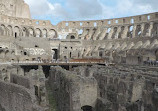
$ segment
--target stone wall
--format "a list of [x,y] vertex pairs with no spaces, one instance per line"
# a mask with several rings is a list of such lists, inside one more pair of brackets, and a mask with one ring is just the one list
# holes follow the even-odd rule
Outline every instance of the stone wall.
[[115,66],[111,67],[97,66],[93,66],[91,67],[78,67],[73,69],[73,71],[67,71],[59,67],[52,67],[50,73],[49,82],[54,92],[55,97],[57,102],[57,105],[60,111],[82,111],[81,108],[90,107],[93,109],[89,111],[158,111],[157,101],[158,103],[158,90],[157,86],[158,86],[157,78],[158,68],[153,69],[151,68],[136,66]]
[[97,98],[97,85],[95,79],[91,77],[86,77],[84,78],[76,74],[76,72],[70,72],[63,69],[59,67],[51,67],[50,77],[49,78],[49,82],[51,86],[54,91],[54,93],[56,100],[58,108],[61,111],[83,111],[80,109],[84,106],[90,106],[94,108]]
[[32,80],[26,77],[22,76],[20,76],[15,74],[11,74],[10,77],[10,82],[15,84],[23,86],[28,89],[33,89],[33,85],[31,81]]
[[100,93],[98,97],[98,101],[96,105],[96,111],[101,111],[105,110],[112,111],[157,111],[158,108],[156,104],[157,102],[157,82],[153,80],[153,76],[156,76],[154,70],[152,73],[150,68],[144,71],[145,68],[138,67],[132,66],[119,66],[115,67],[92,67],[92,69],[96,69],[94,73],[94,77],[97,79]]
[[30,90],[25,88],[21,86],[10,83],[2,82],[0,79],[0,106],[1,106],[0,108],[4,110],[1,111],[44,111],[42,110],[38,107],[36,105],[36,100],[34,94],[31,93]]

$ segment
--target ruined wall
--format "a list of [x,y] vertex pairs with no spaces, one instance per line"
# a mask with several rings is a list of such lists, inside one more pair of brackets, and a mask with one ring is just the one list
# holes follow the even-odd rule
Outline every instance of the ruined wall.
[[91,77],[86,77],[85,75],[85,78],[81,77],[81,76],[76,74],[76,72],[70,72],[63,69],[59,67],[51,67],[50,75],[49,79],[49,83],[54,91],[54,93],[56,100],[58,108],[61,111],[82,111],[81,109],[82,107],[87,105],[92,107],[94,108],[97,98],[97,85],[95,79]]
[[0,95],[0,105],[3,109],[5,111],[40,111],[40,109],[36,109],[36,100],[34,95],[27,89],[21,86],[9,83],[3,82],[0,80],[0,90],[1,88]]
[[73,111],[82,111],[81,107],[83,108],[89,106],[93,109],[89,111],[158,111],[157,101],[158,103],[158,97],[157,99],[158,94],[157,85],[158,87],[157,76],[158,68],[154,68],[135,66],[119,66],[107,67],[102,66],[82,67],[78,67],[73,69],[73,71],[67,71],[61,68],[57,67],[52,67],[50,74],[49,82],[53,89],[57,104],[58,108],[62,111],[68,110]]
[[0,3],[0,13],[3,15],[11,16],[16,17],[27,18],[31,18],[30,10],[28,5],[22,0],[8,0],[10,1],[1,0]]
[[[0,53],[0,61],[32,61],[45,60],[52,61],[53,58],[58,59],[62,61],[66,61],[68,59],[89,58],[106,59],[106,60],[118,63],[138,64],[148,60],[156,61],[158,58],[157,54],[158,40],[157,38],[158,34],[157,30],[158,28],[157,22],[158,20],[158,13],[150,13],[147,14],[129,17],[112,19],[103,20],[83,21],[66,21],[60,22],[57,26],[52,25],[50,21],[40,20],[27,19],[23,17],[18,17],[3,15],[0,16],[0,33],[1,37],[0,48],[2,50]],[[53,57],[53,53],[56,56],[58,57]],[[133,51],[131,54],[131,49]]]
[[157,70],[152,72],[150,68],[142,68],[140,67],[128,66],[106,67],[107,68],[100,66],[101,67],[96,67],[95,66],[91,68],[93,69],[95,68],[94,77],[97,79],[100,93],[99,93],[97,105],[96,106],[96,110],[99,111],[107,110],[110,111],[156,111],[158,108],[156,104],[157,104],[157,82],[152,80],[154,76],[155,78]]
[[20,76],[16,74],[11,74],[10,77],[10,82],[15,84],[23,86],[28,89],[33,89],[33,85],[30,79],[26,77]]

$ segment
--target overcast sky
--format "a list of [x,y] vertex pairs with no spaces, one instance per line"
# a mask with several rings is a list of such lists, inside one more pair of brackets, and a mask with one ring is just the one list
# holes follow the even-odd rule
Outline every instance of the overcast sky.
[[29,4],[31,12],[32,18],[35,19],[39,19],[50,20],[54,25],[60,22],[60,21],[79,20],[93,20],[113,18],[123,17],[136,15],[154,12],[158,11],[158,5],[157,7],[158,1],[158,0],[25,0],[25,2]]

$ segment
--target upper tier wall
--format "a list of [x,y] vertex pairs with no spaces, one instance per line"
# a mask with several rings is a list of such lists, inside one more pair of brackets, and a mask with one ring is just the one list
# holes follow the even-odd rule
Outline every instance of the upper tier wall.
[[99,20],[83,21],[65,21],[61,22],[56,26],[59,28],[77,28],[92,27],[109,27],[118,25],[122,25],[131,24],[131,25],[137,23],[141,23],[145,22],[154,21],[158,20],[158,12],[154,13],[153,13],[141,15],[128,17],[123,18],[107,19],[103,20]]
[[49,20],[39,20],[33,19],[21,18],[8,16],[4,15],[0,15],[0,22],[10,24],[22,25],[33,26],[49,27],[54,27]]

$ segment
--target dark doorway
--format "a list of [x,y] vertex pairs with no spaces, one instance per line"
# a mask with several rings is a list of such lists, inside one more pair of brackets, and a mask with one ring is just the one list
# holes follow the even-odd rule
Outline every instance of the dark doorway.
[[103,52],[101,52],[103,51],[99,52],[99,56],[102,57],[103,57]]
[[72,58],[72,53],[70,51],[70,58]]
[[55,52],[53,58],[54,59],[56,59],[57,61],[58,57],[58,50],[56,49],[51,49]]
[[141,57],[138,57],[138,64],[141,64],[142,60]]
[[39,95],[38,90],[38,86],[36,86],[34,85],[35,90],[35,94],[38,98]]
[[15,31],[15,38],[17,38],[17,33]]
[[72,34],[71,39],[75,39],[75,35],[74,37]]
[[87,105],[80,108],[84,111],[92,111],[92,107]]

